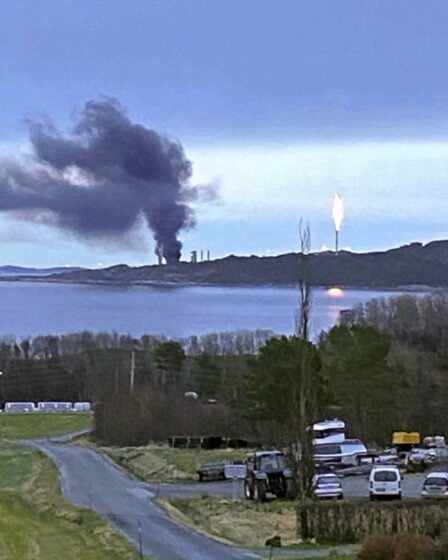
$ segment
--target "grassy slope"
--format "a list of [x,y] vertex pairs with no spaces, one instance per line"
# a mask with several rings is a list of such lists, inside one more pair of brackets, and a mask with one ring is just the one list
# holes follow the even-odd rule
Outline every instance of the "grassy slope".
[[241,501],[235,501],[207,496],[200,498],[174,498],[169,500],[168,509],[173,516],[185,523],[208,534],[234,544],[250,547],[262,547],[267,539],[276,534],[281,536],[283,545],[297,544],[295,503],[291,501],[275,501],[264,503]]
[[59,490],[56,469],[52,462],[38,452],[13,443],[2,442],[0,446],[0,559],[5,560],[55,560],[61,558],[67,560],[136,560],[138,556],[128,542],[92,512],[73,507],[64,500]]
[[[180,522],[199,531],[228,543],[266,551],[265,541],[274,535],[280,535],[282,539],[282,546],[296,549],[302,552],[318,550],[323,551],[324,557],[329,557],[333,560],[353,560],[355,556],[345,555],[337,555],[332,545],[319,545],[308,543],[299,543],[296,534],[296,503],[291,501],[282,501],[276,500],[266,503],[230,500],[207,496],[200,498],[174,498],[162,503],[171,515]],[[277,558],[275,551],[274,547],[272,558]],[[291,552],[291,559],[283,558],[285,560],[292,560],[293,556]]]
[[0,416],[0,439],[22,439],[39,438],[78,430],[91,427],[92,422],[92,415],[88,413],[40,413],[20,414],[2,413]]
[[208,462],[238,460],[246,458],[248,451],[227,449],[216,450],[186,449],[173,449],[166,446],[151,445],[143,447],[118,448],[100,447],[99,449],[105,453],[122,466],[140,478],[150,481],[168,481],[197,479],[196,470],[202,464]]

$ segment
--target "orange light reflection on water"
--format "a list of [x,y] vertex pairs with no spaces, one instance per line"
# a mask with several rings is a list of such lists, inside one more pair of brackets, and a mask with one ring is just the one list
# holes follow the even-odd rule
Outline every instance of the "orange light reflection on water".
[[332,287],[328,289],[327,290],[326,295],[332,298],[340,298],[344,296],[344,292],[341,288],[337,287]]

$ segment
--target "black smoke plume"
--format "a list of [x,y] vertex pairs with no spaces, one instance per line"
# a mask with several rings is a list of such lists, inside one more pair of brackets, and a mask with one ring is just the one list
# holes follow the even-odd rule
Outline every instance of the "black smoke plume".
[[29,133],[33,151],[33,160],[31,164],[0,162],[0,211],[10,211],[43,218],[86,239],[119,239],[132,230],[143,215],[154,236],[157,254],[162,254],[168,263],[178,262],[182,245],[178,238],[179,231],[195,226],[194,213],[187,203],[198,198],[200,188],[190,185],[192,169],[179,142],[168,138],[142,125],[131,122],[116,99],[107,99],[99,101],[89,101],[82,109],[71,136],[64,136],[49,122],[28,122]]

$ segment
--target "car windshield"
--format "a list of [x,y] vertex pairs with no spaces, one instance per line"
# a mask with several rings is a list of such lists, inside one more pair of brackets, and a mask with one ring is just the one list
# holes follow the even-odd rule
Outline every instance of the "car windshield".
[[325,476],[327,477],[322,477],[317,480],[317,486],[323,486],[331,484],[340,484],[339,479],[335,476]]
[[448,486],[448,479],[443,477],[437,477],[433,476],[426,479],[424,484],[430,486],[430,485],[439,486]]
[[270,470],[282,470],[286,467],[286,463],[284,455],[267,455],[265,456],[261,456],[259,461],[260,469],[269,471]]
[[394,471],[387,471],[381,470],[383,471],[378,471],[374,473],[374,480],[378,482],[393,482],[397,481],[397,473]]

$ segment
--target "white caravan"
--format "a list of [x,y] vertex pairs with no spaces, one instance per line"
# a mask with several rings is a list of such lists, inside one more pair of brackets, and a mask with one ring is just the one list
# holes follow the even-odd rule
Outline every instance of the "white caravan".
[[367,448],[361,440],[355,439],[350,439],[339,443],[331,443],[315,445],[313,451],[315,463],[335,466],[341,468],[351,466],[356,466],[358,463],[358,457],[367,455]]
[[313,445],[318,445],[330,443],[341,443],[346,440],[345,431],[345,422],[338,419],[326,420],[313,424]]
[[72,402],[38,402],[38,412],[71,412],[72,408]]
[[26,413],[35,412],[36,408],[33,402],[6,402],[5,405],[5,412],[10,413]]

